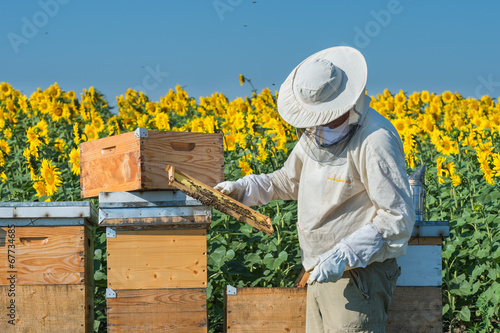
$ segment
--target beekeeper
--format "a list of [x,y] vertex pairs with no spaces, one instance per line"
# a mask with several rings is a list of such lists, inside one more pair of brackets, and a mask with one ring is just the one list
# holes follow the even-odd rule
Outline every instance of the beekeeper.
[[303,266],[310,275],[307,292],[306,332],[384,332],[388,308],[400,270],[395,258],[405,254],[415,217],[406,171],[402,143],[396,130],[388,120],[369,107],[370,99],[365,93],[367,70],[365,59],[359,51],[350,47],[332,47],[311,55],[296,67],[281,86],[278,99],[278,111],[284,120],[297,129],[299,140],[282,168],[270,174],[248,175],[234,182],[227,181],[219,184],[214,188],[250,206],[266,204],[272,200],[298,200],[298,235],[301,249]]

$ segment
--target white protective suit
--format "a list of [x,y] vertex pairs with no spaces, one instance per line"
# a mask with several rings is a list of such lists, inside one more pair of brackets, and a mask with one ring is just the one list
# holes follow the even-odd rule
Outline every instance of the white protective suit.
[[[266,204],[271,200],[298,200],[298,233],[302,255],[302,262],[306,271],[310,271],[318,264],[320,255],[330,250],[342,240],[363,228],[367,231],[368,224],[373,223],[375,238],[372,232],[362,233],[370,238],[359,239],[366,244],[356,244],[358,256],[366,261],[356,267],[364,267],[373,262],[381,262],[387,259],[405,255],[408,241],[412,231],[415,219],[412,199],[405,168],[404,152],[400,138],[390,121],[372,109],[366,107],[361,112],[360,126],[349,142],[348,146],[333,163],[324,163],[318,162],[308,156],[300,142],[296,145],[282,168],[270,174],[250,175],[242,178],[245,190],[240,194],[238,199],[248,205],[259,205]],[[380,246],[374,250],[370,246],[371,236],[374,244],[379,237]],[[352,236],[348,244],[357,241]]]

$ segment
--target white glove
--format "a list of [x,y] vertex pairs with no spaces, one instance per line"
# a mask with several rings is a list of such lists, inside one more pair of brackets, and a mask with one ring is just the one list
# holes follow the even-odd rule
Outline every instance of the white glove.
[[308,283],[311,283],[315,281],[322,283],[327,282],[337,282],[342,276],[344,272],[346,265],[346,259],[345,259],[341,249],[342,243],[338,243],[333,249],[326,252],[319,256],[319,264],[315,266],[309,277]]
[[219,191],[223,194],[227,195],[236,200],[240,201],[244,194],[246,187],[246,185],[241,179],[237,181],[225,181],[218,184],[213,188],[218,191]]
[[213,188],[248,206],[265,205],[273,198],[274,190],[270,178],[265,174],[258,175],[250,174],[236,181],[226,181],[218,184]]
[[343,239],[332,249],[320,255],[318,264],[311,273],[308,282],[311,283],[314,281],[323,282],[336,282],[341,278],[347,264],[350,268],[365,267],[380,255],[384,250],[384,241],[381,235],[371,222]]

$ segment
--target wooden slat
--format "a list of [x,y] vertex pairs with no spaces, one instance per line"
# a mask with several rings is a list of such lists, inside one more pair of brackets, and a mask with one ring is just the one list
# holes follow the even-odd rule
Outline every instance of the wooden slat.
[[196,179],[177,169],[172,166],[168,166],[166,170],[170,180],[171,185],[179,189],[188,195],[198,200],[206,205],[211,206],[218,210],[235,218],[240,222],[244,222],[265,233],[271,235],[274,231],[270,217],[265,216],[254,210],[227,196]]
[[114,290],[119,289],[151,289],[174,288],[193,288],[206,287],[207,277],[206,230],[202,229],[192,230],[146,230],[138,231],[116,230],[116,238],[107,238],[107,244],[108,256],[107,260],[108,270],[108,287]]
[[103,157],[120,155],[139,150],[139,139],[135,137],[135,132],[129,132],[121,134],[87,142],[82,142],[80,145],[81,153],[81,163],[102,159]]
[[438,333],[442,332],[442,296],[441,287],[396,287],[389,309],[389,315],[386,327],[386,333],[398,333],[402,332],[415,333]]
[[186,333],[207,332],[206,290],[202,288],[188,289],[180,288],[174,289],[138,290],[117,290],[117,298],[107,298],[108,332],[184,332]]
[[[88,333],[93,332],[93,323],[86,324],[86,309],[89,309],[89,304],[85,304],[85,291],[83,285],[40,285],[36,286],[20,285],[15,285],[15,297],[8,297],[10,286],[0,286],[0,306],[2,313],[2,318],[0,321],[0,332],[28,332],[33,333],[44,332],[71,333],[84,332]],[[15,326],[8,322],[11,318],[7,317],[8,307],[13,298],[15,302]],[[91,310],[93,313],[93,304]]]
[[9,284],[5,272],[14,271],[18,279],[17,284],[22,285],[49,284],[84,284],[85,263],[84,258],[84,245],[85,239],[84,226],[59,226],[57,227],[15,227],[15,260],[14,267],[9,267],[8,256],[8,234],[8,228],[0,227],[0,243],[6,246],[0,246],[0,273],[0,286]]
[[142,138],[141,148],[144,161],[144,171],[143,187],[147,189],[170,188],[169,180],[164,171],[168,164],[180,168],[197,179],[212,187],[224,180],[224,164],[223,139],[222,134],[203,133],[167,132],[163,131],[148,131],[148,137]]
[[305,332],[306,308],[306,288],[237,288],[237,295],[226,295],[226,331],[242,333],[267,332]]

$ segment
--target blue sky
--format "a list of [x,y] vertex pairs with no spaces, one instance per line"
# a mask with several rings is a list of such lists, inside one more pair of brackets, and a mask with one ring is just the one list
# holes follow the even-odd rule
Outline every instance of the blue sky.
[[28,96],[39,87],[45,89],[56,81],[64,91],[75,90],[78,94],[85,88],[92,86],[104,93],[111,104],[130,87],[144,91],[151,99],[157,101],[177,84],[183,86],[191,97],[207,96],[218,90],[230,99],[251,94],[251,86],[239,86],[238,73],[248,77],[258,91],[266,87],[276,90],[294,67],[310,54],[331,46],[350,45],[357,48],[364,54],[368,64],[368,94],[381,93],[385,87],[394,92],[401,90],[409,93],[424,90],[439,93],[448,90],[461,93],[465,97],[480,97],[486,94],[495,97],[500,96],[500,27],[498,23],[500,1],[452,1],[397,0],[379,1],[208,0],[179,1],[157,0],[143,1],[51,0],[29,1],[3,1],[0,16],[0,82],[8,82]]

